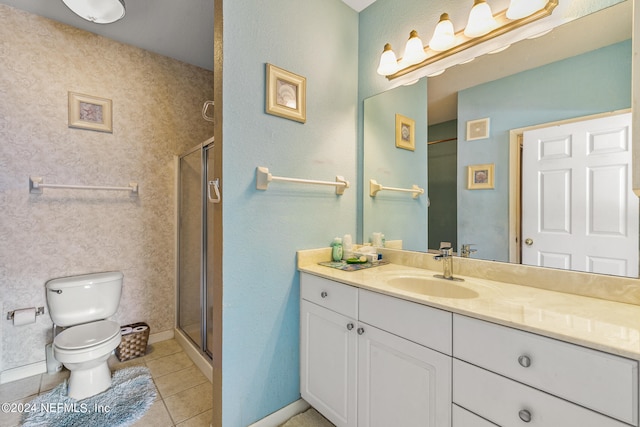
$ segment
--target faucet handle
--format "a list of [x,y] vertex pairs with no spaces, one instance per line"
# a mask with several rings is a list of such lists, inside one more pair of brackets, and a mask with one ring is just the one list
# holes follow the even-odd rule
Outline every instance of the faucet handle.
[[462,244],[461,248],[461,252],[460,252],[463,257],[467,257],[471,254],[477,252],[477,249],[471,249],[471,246],[475,246],[475,244]]

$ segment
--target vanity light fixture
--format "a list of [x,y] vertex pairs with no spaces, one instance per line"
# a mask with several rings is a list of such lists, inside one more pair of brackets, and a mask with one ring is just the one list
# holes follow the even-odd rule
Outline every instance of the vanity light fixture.
[[429,43],[430,48],[435,51],[445,51],[456,45],[455,34],[453,24],[447,13],[443,13],[440,17],[440,19],[434,31],[434,33]]
[[506,13],[506,17],[513,20],[520,19],[529,16],[545,7],[546,3],[546,0],[511,0],[509,7]]
[[[388,43],[384,47],[377,70],[378,74],[385,76],[389,80],[397,78],[452,55],[538,20],[551,15],[559,0],[511,0],[508,8],[493,16],[489,6],[485,0],[474,0],[474,5],[470,12],[467,25],[463,30],[454,33],[454,26],[446,12],[441,15],[428,46],[423,46],[416,30],[411,31],[410,36],[405,48],[404,56],[398,59]],[[496,49],[493,54],[502,50]]]
[[489,5],[487,4],[485,0],[475,0],[469,15],[467,24],[464,30],[464,35],[470,38],[480,37],[492,31],[498,27],[498,23],[494,17]]
[[405,47],[405,52],[400,65],[405,67],[420,63],[425,60],[427,56],[424,50],[423,44],[416,30],[411,30],[410,35]]
[[100,24],[107,24],[115,22],[123,18],[125,14],[125,5],[124,0],[62,0],[69,9],[79,16],[88,21]]
[[392,49],[391,45],[388,42],[384,47],[382,55],[381,54],[379,65],[377,69],[377,73],[381,75],[390,75],[394,74],[400,70],[400,66],[399,65],[395,54]]

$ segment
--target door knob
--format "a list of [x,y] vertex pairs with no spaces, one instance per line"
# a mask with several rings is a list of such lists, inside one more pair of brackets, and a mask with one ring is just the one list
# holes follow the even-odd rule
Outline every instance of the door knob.
[[525,241],[525,243],[527,246],[531,246],[533,244],[533,240],[531,238],[527,238]]

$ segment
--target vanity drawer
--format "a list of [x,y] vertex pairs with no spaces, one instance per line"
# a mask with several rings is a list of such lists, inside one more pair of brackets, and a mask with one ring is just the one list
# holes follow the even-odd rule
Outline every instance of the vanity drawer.
[[453,403],[452,408],[452,427],[496,427],[496,424],[492,423],[477,415]]
[[638,416],[638,379],[637,362],[635,361],[530,333],[454,314],[453,327],[453,353],[454,357],[484,368],[618,419],[637,426]]
[[454,359],[453,364],[453,402],[503,427],[520,426],[526,425],[533,427],[628,427],[626,424],[562,399],[550,395],[541,391],[461,361]]
[[356,319],[358,315],[358,289],[354,287],[309,274],[301,273],[301,290],[301,298],[309,301],[349,317]]
[[451,355],[451,345],[452,313],[412,302],[361,289],[359,289],[359,320],[363,322],[445,354]]

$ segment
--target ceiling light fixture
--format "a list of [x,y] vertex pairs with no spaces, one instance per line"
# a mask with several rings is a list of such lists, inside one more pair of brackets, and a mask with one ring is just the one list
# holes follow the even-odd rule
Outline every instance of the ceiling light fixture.
[[[446,12],[441,15],[428,46],[423,46],[416,30],[411,31],[410,36],[405,48],[404,56],[398,60],[389,43],[385,45],[377,70],[378,74],[385,76],[390,80],[404,75],[469,48],[507,33],[510,31],[551,15],[553,10],[558,4],[558,0],[511,0],[508,8],[494,16],[485,0],[474,0],[474,5],[470,12],[466,28],[454,34],[454,26]],[[499,47],[494,52],[500,51]]]
[[115,22],[123,18],[125,14],[125,5],[124,0],[62,0],[69,9],[79,16],[88,21],[100,24],[107,24]]

